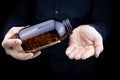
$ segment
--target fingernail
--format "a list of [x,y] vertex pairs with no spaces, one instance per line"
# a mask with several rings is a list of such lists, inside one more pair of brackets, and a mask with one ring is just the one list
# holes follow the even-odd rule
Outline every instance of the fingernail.
[[21,44],[21,42],[18,38],[18,40],[16,40],[16,44]]

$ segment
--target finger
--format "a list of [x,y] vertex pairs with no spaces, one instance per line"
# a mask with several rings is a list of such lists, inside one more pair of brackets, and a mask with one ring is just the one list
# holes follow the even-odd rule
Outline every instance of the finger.
[[21,52],[18,53],[17,51],[13,53],[12,52],[11,56],[17,59],[22,60],[27,60],[32,58],[33,57],[33,53],[25,53],[23,52],[19,53]]
[[27,60],[32,58],[33,57],[33,53],[25,53],[23,50],[19,51],[21,50],[17,51],[16,49],[5,49],[7,54],[10,55],[16,59],[23,60]]
[[37,53],[36,51],[31,59],[34,58],[35,58],[41,54],[41,51],[38,51]]
[[19,46],[15,46],[12,48],[19,52],[23,52],[26,53],[22,47],[21,45],[17,45]]
[[79,50],[75,56],[75,60],[77,60],[81,59],[82,54],[86,51],[85,50],[83,47],[80,47]]
[[66,49],[66,53],[67,57],[71,52],[72,54],[72,50],[73,51],[75,47],[74,46],[70,46]]
[[7,39],[9,40],[5,40],[2,42],[2,46],[5,48],[12,48],[18,46],[19,46],[23,43],[22,42],[20,39]]
[[103,50],[103,46],[96,46],[95,52],[96,50],[95,55],[95,57],[99,57],[100,54]]
[[92,46],[87,46],[84,52],[81,57],[82,59],[86,59],[94,55],[94,47]]
[[95,38],[95,57],[98,57],[99,55],[103,50],[103,41],[101,35],[99,35],[99,36]]
[[5,39],[8,39],[16,35],[20,29],[25,28],[23,27],[15,27],[11,28],[8,32],[5,37]]
[[12,48],[5,48],[6,54],[11,55],[14,53],[16,53],[16,50]]
[[79,47],[74,47],[74,50],[67,56],[71,59],[75,58],[75,56],[79,51]]
[[25,52],[21,46],[17,46],[12,49],[14,49],[19,52],[24,52],[25,54]]

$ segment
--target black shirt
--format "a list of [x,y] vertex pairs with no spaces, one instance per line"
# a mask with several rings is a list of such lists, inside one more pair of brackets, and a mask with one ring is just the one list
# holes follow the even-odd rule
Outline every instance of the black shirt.
[[[73,27],[77,27],[82,24],[89,24],[95,27],[101,34],[104,38],[104,40],[109,33],[110,28],[111,29],[110,25],[111,19],[111,14],[110,1],[104,0],[63,0],[65,1],[59,0],[33,0],[18,0],[18,1],[15,8],[13,12],[11,12],[10,19],[9,17],[4,27],[5,27],[5,32],[12,26],[21,25],[23,25],[23,23],[27,25],[35,24],[50,19],[62,20],[68,18],[71,20],[71,25],[72,23]],[[9,27],[7,30],[6,28],[8,27]]]
[[[74,29],[75,28],[79,26],[79,25],[88,24],[94,27],[98,30],[103,37],[104,41],[106,41],[105,40],[109,34],[111,29],[111,10],[110,6],[109,1],[105,0],[18,0],[16,6],[12,12],[11,10],[11,13],[9,17],[4,26],[2,37],[4,37],[4,36],[11,27],[15,26],[32,25],[48,20],[53,19],[61,21],[67,18],[71,20],[70,21]],[[61,43],[54,46],[46,49],[42,51],[42,54],[36,59],[33,62],[39,61],[42,63],[44,62],[50,64],[49,67],[51,67],[53,74],[54,75],[55,75],[56,80],[75,80],[79,79],[86,80],[94,80],[94,75],[91,73],[94,73],[94,65],[94,58],[92,57],[86,60],[81,60],[77,61],[68,59],[69,58],[65,55],[65,51],[68,45],[68,37],[66,40]],[[45,68],[47,68],[43,66],[39,71],[43,71],[43,73]],[[32,63],[32,60],[30,60],[31,62]]]

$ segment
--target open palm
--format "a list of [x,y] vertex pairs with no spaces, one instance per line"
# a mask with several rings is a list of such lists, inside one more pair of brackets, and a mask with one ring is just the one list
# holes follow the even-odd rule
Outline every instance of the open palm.
[[84,25],[80,26],[74,29],[73,32],[70,37],[69,44],[69,45],[66,51],[66,55],[71,59],[76,59],[76,60],[89,58],[90,57],[94,55],[97,57],[99,56],[99,55],[103,50],[103,44],[102,37],[96,30],[96,29],[88,25]]

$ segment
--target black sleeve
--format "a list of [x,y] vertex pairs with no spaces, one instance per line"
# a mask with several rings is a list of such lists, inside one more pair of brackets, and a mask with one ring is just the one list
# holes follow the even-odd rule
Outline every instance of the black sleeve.
[[89,24],[92,26],[102,35],[103,39],[104,42],[110,33],[112,28],[112,5],[111,0],[94,0],[94,2],[92,8],[93,8],[92,11],[92,24]]
[[15,26],[23,26],[27,25],[27,23],[28,19],[27,21],[29,14],[29,9],[30,11],[29,6],[29,2],[28,1],[30,0],[17,0],[17,1],[12,10],[11,12],[10,10],[10,13],[8,17],[3,25],[3,29],[1,35],[1,39],[3,39],[6,33],[7,33],[9,29]]

